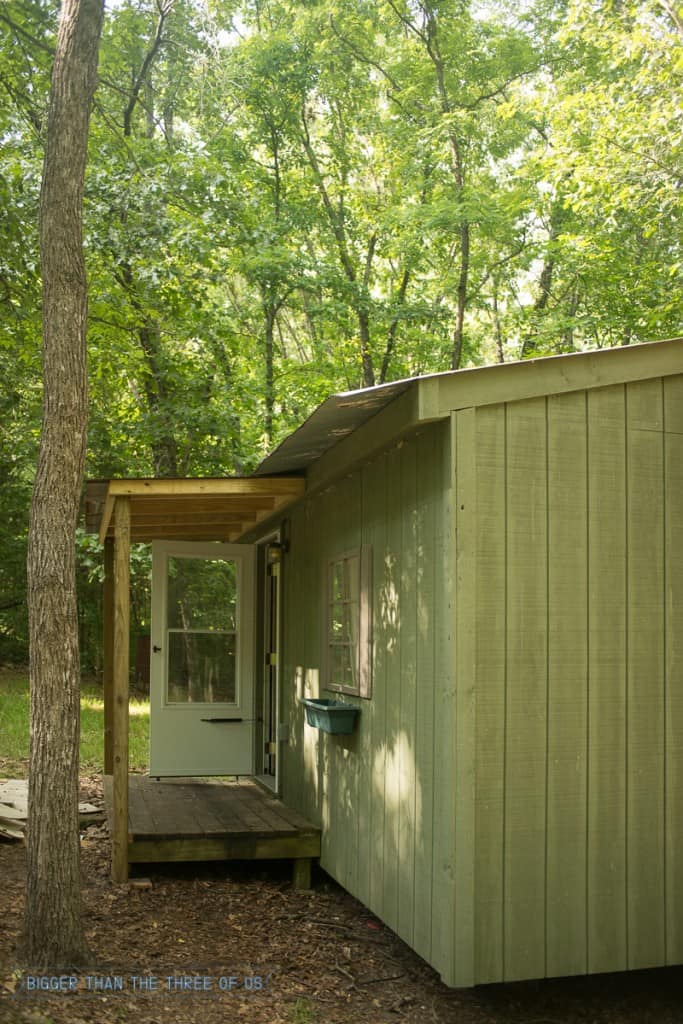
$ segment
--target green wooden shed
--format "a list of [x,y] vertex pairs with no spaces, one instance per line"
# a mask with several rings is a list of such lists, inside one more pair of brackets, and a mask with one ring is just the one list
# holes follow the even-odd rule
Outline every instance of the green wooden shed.
[[[283,548],[278,784],[284,800],[322,828],[321,864],[332,876],[390,926],[452,986],[654,967],[683,961],[683,340],[670,341],[446,373],[332,397],[263,464],[259,474],[304,474],[307,493],[276,522]],[[353,733],[339,736],[307,724],[304,699],[343,700],[360,708]],[[273,519],[244,539],[257,540],[275,527]]]
[[[330,397],[248,479],[91,482],[87,520],[107,546],[110,570],[108,647],[111,668],[109,762],[113,776],[114,877],[123,881],[132,858],[232,856],[249,847],[253,855],[300,858],[299,882],[306,885],[305,859],[319,854],[324,869],[393,929],[452,986],[683,964],[683,339],[451,372]],[[152,692],[152,778],[130,789],[127,764],[127,560],[130,539],[153,541]],[[271,834],[250,824],[235,846],[226,792],[157,785],[154,776],[252,775],[281,801],[250,813],[255,822],[267,815]],[[177,802],[188,822],[163,839],[145,832],[147,810]],[[206,667],[199,698],[181,694],[189,676],[189,655]],[[358,709],[351,733],[336,731],[337,704]],[[206,835],[193,824],[198,792],[207,808]],[[219,647],[232,675],[215,674]]]

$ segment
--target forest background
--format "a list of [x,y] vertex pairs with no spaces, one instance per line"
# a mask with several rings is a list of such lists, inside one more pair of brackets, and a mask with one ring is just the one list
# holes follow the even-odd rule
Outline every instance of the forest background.
[[[100,58],[100,84],[92,117],[85,205],[85,239],[89,278],[90,431],[87,477],[246,474],[329,393],[462,366],[661,339],[683,333],[683,232],[683,5],[671,0],[112,0],[108,6]],[[57,6],[52,0],[3,0],[0,11],[0,664],[28,660],[25,570],[29,507],[41,418],[41,331],[38,202]],[[95,674],[101,667],[101,556],[97,539],[78,531],[78,574],[82,667]],[[132,558],[133,632],[149,631],[149,549],[137,547]]]

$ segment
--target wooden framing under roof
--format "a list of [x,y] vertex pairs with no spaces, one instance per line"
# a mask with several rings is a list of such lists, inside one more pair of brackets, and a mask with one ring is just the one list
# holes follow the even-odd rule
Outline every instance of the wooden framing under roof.
[[305,488],[304,477],[272,477],[153,479],[121,479],[86,482],[85,517],[87,532],[98,533],[101,543],[114,536],[116,521],[116,502],[120,497],[130,500],[130,542],[147,542],[157,539],[237,541],[258,523],[284,508],[303,495]]

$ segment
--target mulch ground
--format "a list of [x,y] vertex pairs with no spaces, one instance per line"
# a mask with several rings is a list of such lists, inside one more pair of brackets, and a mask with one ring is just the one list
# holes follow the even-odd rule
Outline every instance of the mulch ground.
[[[293,891],[286,864],[176,865],[147,874],[152,887],[114,886],[110,879],[110,846],[104,825],[85,831],[82,842],[83,893],[87,934],[93,956],[91,971],[78,973],[78,991],[67,993],[26,992],[27,981],[17,970],[15,949],[21,925],[26,853],[21,843],[0,843],[0,1021],[9,1024],[107,1024],[129,1021],[139,1024],[229,1024],[243,1021],[258,1024],[389,1024],[396,1022],[487,1024],[681,1024],[683,1020],[683,969],[482,987],[467,991],[450,991],[418,956],[324,873],[315,873],[312,892]],[[101,802],[101,781],[82,779],[82,800]],[[95,990],[98,985],[120,985],[122,990]],[[157,991],[139,991],[152,981],[156,978]],[[193,991],[195,986],[210,986],[210,991]]]

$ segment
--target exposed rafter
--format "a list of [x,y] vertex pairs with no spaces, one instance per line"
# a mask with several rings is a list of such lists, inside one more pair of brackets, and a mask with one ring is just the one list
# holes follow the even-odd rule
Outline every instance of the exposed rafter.
[[98,533],[101,542],[114,535],[117,499],[124,498],[130,499],[131,542],[147,542],[158,539],[237,541],[258,523],[294,502],[305,493],[305,480],[301,477],[142,479],[120,479],[105,481],[89,481],[86,486],[86,527],[90,533]]

